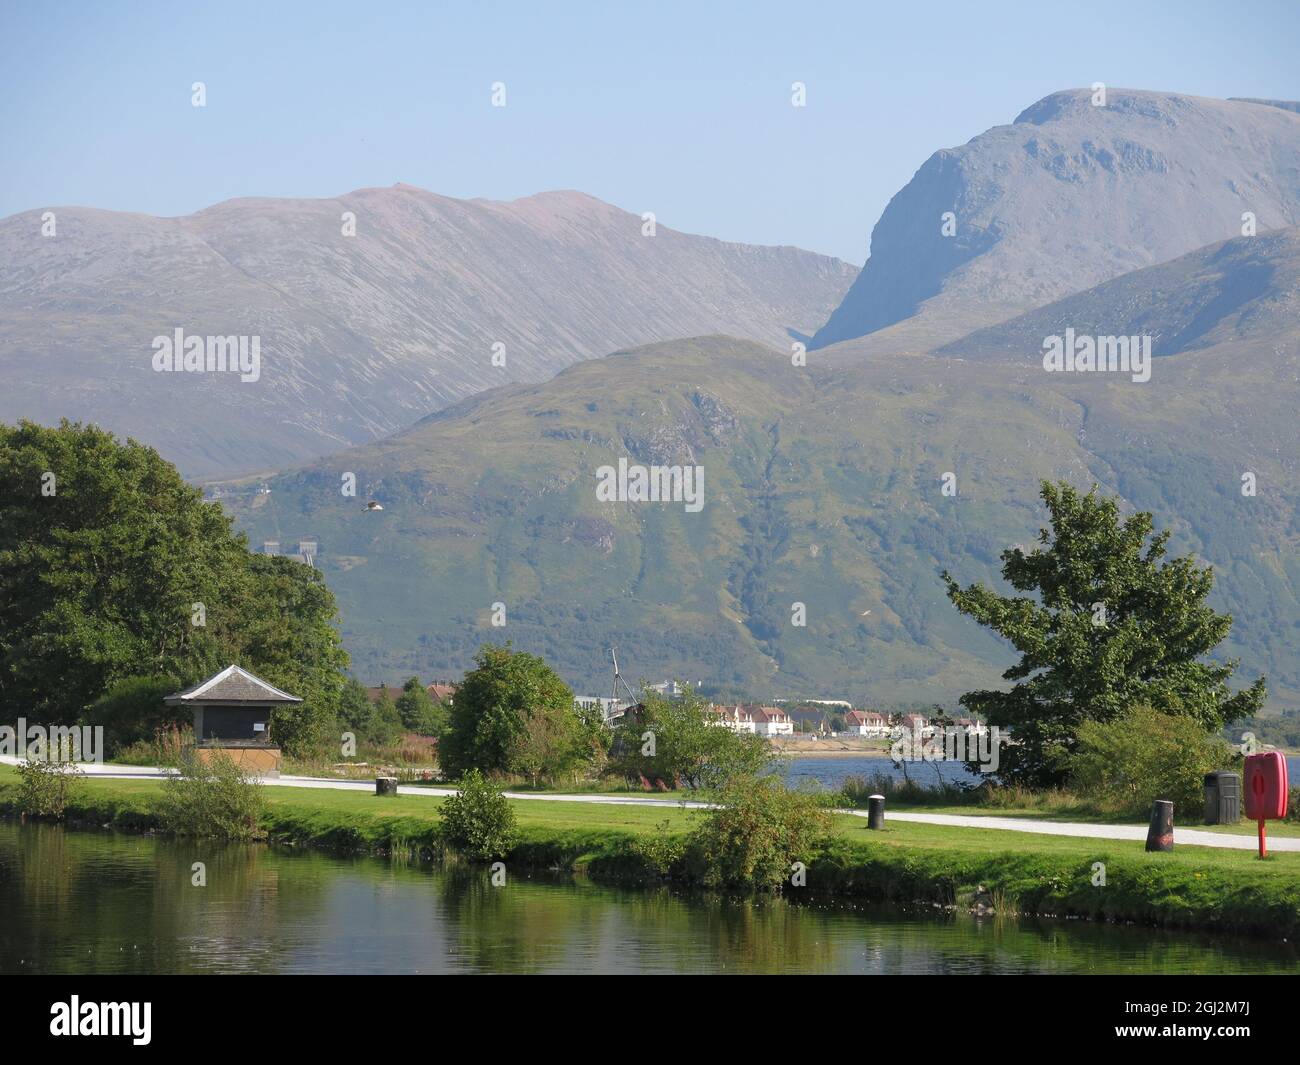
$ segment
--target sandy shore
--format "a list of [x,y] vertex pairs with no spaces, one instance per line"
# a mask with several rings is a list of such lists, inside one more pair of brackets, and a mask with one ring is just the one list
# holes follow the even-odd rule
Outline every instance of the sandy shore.
[[840,740],[811,741],[801,740],[793,741],[774,739],[771,744],[781,754],[794,757],[855,758],[888,758],[888,750],[877,746],[857,746]]

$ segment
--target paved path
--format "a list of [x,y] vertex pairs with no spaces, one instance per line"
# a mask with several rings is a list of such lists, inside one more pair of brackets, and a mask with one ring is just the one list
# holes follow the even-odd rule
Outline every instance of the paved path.
[[[958,827],[1109,840],[1146,840],[1147,828],[1140,825],[1111,825],[975,815],[887,811],[887,820]],[[656,797],[545,793],[519,793],[506,791],[506,797],[517,800],[574,802],[607,805],[701,809],[709,808],[707,803]],[[1254,834],[1231,835],[1175,827],[1175,844],[1253,851],[1258,845]],[[373,781],[284,775],[263,781],[266,785],[353,791],[373,793]],[[171,771],[150,767],[83,764],[79,767],[90,777],[109,779],[165,779]],[[418,797],[444,797],[456,794],[455,788],[405,785],[398,788],[399,795]],[[1300,852],[1300,838],[1277,837],[1269,839],[1268,848],[1275,852]],[[866,811],[845,809],[837,813],[866,818]],[[15,765],[20,763],[16,758],[0,756],[0,763]]]

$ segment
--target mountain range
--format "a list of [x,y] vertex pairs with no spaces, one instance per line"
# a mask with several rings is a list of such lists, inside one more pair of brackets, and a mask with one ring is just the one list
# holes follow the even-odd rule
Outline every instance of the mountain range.
[[[576,682],[597,689],[608,675],[606,647],[619,645],[626,673],[710,681],[773,695],[820,694],[881,701],[948,699],[973,685],[990,684],[1012,660],[1007,649],[952,610],[937,576],[946,567],[963,580],[996,581],[1000,550],[1033,539],[1043,522],[1036,486],[1045,477],[1100,484],[1173,531],[1173,548],[1217,567],[1216,604],[1238,618],[1225,653],[1242,657],[1245,671],[1268,673],[1276,698],[1295,699],[1300,689],[1294,642],[1300,626],[1300,549],[1297,514],[1300,257],[1300,229],[1224,243],[1073,297],[1081,329],[1098,306],[1116,308],[1107,323],[1189,338],[1185,348],[1156,356],[1149,381],[1136,384],[1129,375],[1044,373],[1042,336],[1066,315],[1047,309],[1036,326],[1021,318],[930,355],[879,353],[862,361],[794,366],[786,352],[725,336],[668,342],[574,365],[544,384],[492,390],[431,416],[401,435],[271,479],[269,494],[238,484],[219,488],[254,539],[317,540],[318,562],[341,601],[348,644],[360,668],[371,677],[454,672],[484,640],[505,639],[545,654]],[[696,464],[704,470],[704,508],[598,501],[597,470],[622,458],[638,464]],[[1210,277],[1213,289],[1251,292],[1210,328],[1194,278]],[[348,471],[386,508],[375,514],[339,492]],[[1247,471],[1258,481],[1256,496],[1240,492]],[[491,624],[496,603],[504,604],[505,626]],[[953,474],[957,494],[943,494],[944,474]],[[791,623],[802,603],[807,625]]]
[[[1036,496],[1041,478],[1101,485],[1173,532],[1172,548],[1216,567],[1215,605],[1237,618],[1223,654],[1242,659],[1243,679],[1267,673],[1276,705],[1300,700],[1300,553],[1297,538],[1300,372],[1300,114],[1283,101],[1213,101],[1167,93],[1111,90],[1103,107],[1082,89],[1039,100],[1016,120],[932,157],[884,211],[856,282],[842,263],[790,249],[751,249],[677,235],[684,262],[763,263],[751,288],[702,276],[681,290],[619,274],[627,298],[663,300],[661,314],[636,314],[646,335],[613,334],[601,349],[599,315],[573,311],[559,273],[533,323],[557,317],[586,345],[495,388],[481,361],[448,348],[445,375],[462,374],[461,394],[411,391],[401,406],[388,393],[401,376],[388,361],[330,348],[338,402],[364,419],[349,447],[267,476],[214,480],[209,487],[257,543],[307,541],[337,598],[356,672],[370,681],[457,675],[482,641],[507,641],[547,656],[573,685],[597,692],[608,685],[611,644],[629,677],[698,679],[765,698],[803,694],[884,702],[947,701],[969,688],[996,685],[1013,652],[951,608],[937,574],[997,583],[1001,549],[1033,540],[1045,519]],[[333,271],[328,241],[298,249],[297,265],[246,220],[285,212],[284,201],[237,201],[183,221],[226,263],[261,279],[313,323],[365,277],[374,332],[428,313],[431,337],[445,328],[416,261],[392,274]],[[1153,337],[1150,380],[1123,374],[1046,372],[1043,342],[1067,329],[1092,335]],[[601,467],[621,462],[701,467],[704,504],[606,502],[596,496]],[[280,422],[249,426],[257,411],[202,408],[184,408],[214,439],[253,431],[259,455],[286,447]],[[51,406],[75,404],[106,385],[78,363],[62,377],[50,366]],[[509,214],[512,225],[556,229],[560,204],[539,198],[471,210]],[[373,193],[390,211],[423,215],[443,199],[409,189]],[[21,320],[57,336],[85,309],[60,301]],[[164,456],[219,469],[217,449],[162,436]],[[610,209],[624,267],[639,248],[641,218]],[[423,418],[380,440],[375,395],[395,422],[423,404]],[[85,300],[110,305],[119,280],[85,278]],[[31,392],[1,400],[0,416],[33,415]],[[326,374],[293,396],[304,410],[330,391]],[[405,224],[377,222],[378,208],[355,213],[402,242]],[[358,344],[354,303],[330,312]],[[307,202],[325,228],[347,204]],[[520,302],[531,285],[513,274],[499,299]],[[697,326],[700,314],[745,317],[745,325]],[[7,266],[29,288],[53,272]],[[804,365],[789,343],[816,332]],[[87,314],[129,321],[127,306]],[[319,291],[285,279],[327,276]],[[466,261],[485,233],[464,235]],[[115,407],[101,421],[130,431]],[[398,333],[382,333],[384,351],[398,350]],[[957,220],[953,237],[940,231],[946,211]],[[1249,211],[1258,234],[1241,235]]]
[[[236,199],[178,219],[77,208],[51,208],[54,235],[43,235],[43,210],[0,220],[0,420],[93,419],[160,448],[189,476],[214,476],[283,466],[388,434],[459,398],[503,383],[544,380],[563,367],[619,347],[703,332],[723,332],[785,345],[817,328],[842,297],[857,271],[839,260],[791,248],[744,245],[684,234],[634,215],[577,192],[550,192],[510,202],[451,199],[402,184],[388,189],[365,189],[331,200]],[[254,382],[231,373],[154,373],[152,341],[181,328],[186,336],[258,336],[261,372]]]
[[816,334],[817,347],[877,332],[914,315],[961,334],[1243,232],[1243,214],[1252,214],[1258,231],[1300,224],[1300,115],[1283,102],[1208,99],[1177,94],[1111,88],[1100,105],[1096,93],[1081,89],[1054,93],[1027,108],[1010,125],[996,126],[962,146],[935,152],[889,204],[872,233],[870,257],[842,304]]

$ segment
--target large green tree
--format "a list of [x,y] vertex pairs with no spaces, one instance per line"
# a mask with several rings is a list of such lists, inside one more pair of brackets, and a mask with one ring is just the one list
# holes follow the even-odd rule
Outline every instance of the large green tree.
[[187,685],[234,661],[305,699],[303,707],[288,710],[274,730],[292,747],[319,740],[337,707],[346,659],[334,622],[336,605],[318,572],[286,559],[252,555],[218,504],[209,503],[151,448],[117,439],[96,427],[64,422],[54,429],[27,422],[0,428],[0,651],[0,714],[54,722],[76,721],[109,689],[130,677],[174,676]]
[[300,754],[325,748],[340,737],[329,733],[336,725],[349,662],[334,621],[337,611],[334,598],[319,571],[286,557],[246,554],[245,596],[238,602],[232,599],[229,608],[237,611],[234,624],[237,661],[270,682],[304,699],[301,704],[277,708],[271,719],[271,738],[290,752]]
[[465,675],[452,704],[448,726],[440,742],[439,761],[446,774],[456,777],[473,768],[486,773],[519,772],[528,775],[563,773],[591,754],[586,720],[576,711],[572,692],[541,657],[491,644],[483,646],[475,657],[477,667]]
[[1084,495],[1065,482],[1043,482],[1040,495],[1049,512],[1050,528],[1039,531],[1039,546],[1027,552],[1019,546],[1002,552],[1003,578],[1021,595],[1007,597],[977,583],[963,588],[944,571],[947,594],[958,610],[997,632],[1020,652],[1022,658],[1002,675],[1014,685],[1007,691],[975,691],[962,696],[961,703],[993,724],[1012,729],[1014,742],[1002,751],[999,777],[1039,787],[1064,784],[1080,726],[1086,721],[1111,722],[1142,703],[1161,713],[1190,717],[1207,733],[1257,711],[1266,697],[1264,678],[1234,694],[1226,684],[1238,663],[1201,660],[1227,636],[1233,619],[1205,605],[1213,583],[1212,569],[1197,567],[1191,558],[1165,559],[1169,532],[1155,533],[1151,513],[1139,512],[1121,520],[1117,500],[1100,495],[1097,486]]

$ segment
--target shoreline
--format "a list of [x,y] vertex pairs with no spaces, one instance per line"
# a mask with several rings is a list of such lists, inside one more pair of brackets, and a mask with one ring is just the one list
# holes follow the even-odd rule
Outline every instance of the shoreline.
[[[1169,855],[1144,855],[1140,843],[1110,840],[1081,841],[1075,846],[1029,840],[1029,846],[991,839],[975,848],[936,832],[912,832],[903,824],[885,833],[859,834],[842,826],[808,856],[806,891],[815,896],[967,909],[977,913],[1082,919],[1291,941],[1300,936],[1300,877],[1288,856],[1261,869],[1184,848]],[[460,861],[443,842],[436,800],[382,799],[363,793],[329,806],[286,787],[260,818],[268,842],[338,853],[405,856],[422,861]],[[691,874],[667,876],[648,859],[644,844],[655,836],[624,823],[546,824],[558,802],[530,811],[504,861],[520,868],[586,876],[596,882],[636,887],[668,884],[692,891],[701,887]],[[31,818],[73,827],[160,835],[154,790],[113,788],[125,782],[104,780],[69,803],[64,820]],[[8,784],[0,781],[0,813],[21,821]],[[1106,886],[1096,886],[1096,863],[1104,864]]]
[[831,741],[826,747],[798,748],[772,743],[773,749],[780,755],[784,757],[839,758],[868,758],[889,760],[889,750],[880,748],[858,749],[831,746],[835,741]]

